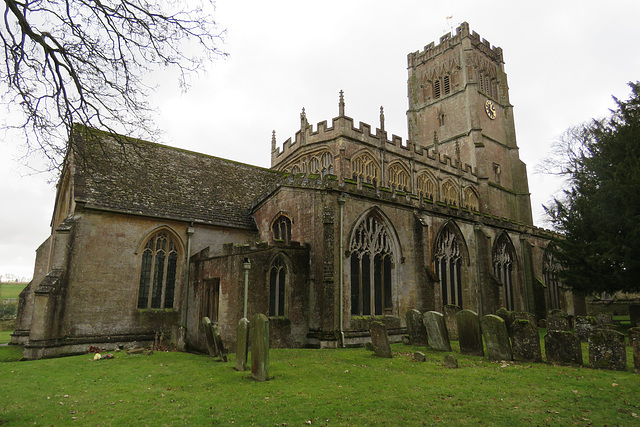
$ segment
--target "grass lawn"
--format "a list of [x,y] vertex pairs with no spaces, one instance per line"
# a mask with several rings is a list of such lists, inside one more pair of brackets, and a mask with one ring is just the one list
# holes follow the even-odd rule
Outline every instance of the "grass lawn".
[[10,336],[13,331],[0,331],[0,344],[2,344],[10,342]]
[[26,287],[28,283],[15,283],[0,283],[0,299],[4,300],[5,299],[17,299],[21,291]]
[[[441,422],[452,425],[640,425],[640,376],[631,372],[618,372],[542,364],[494,363],[485,358],[464,356],[455,351],[461,368],[449,369],[442,366],[444,354],[424,348],[393,344],[394,359],[380,359],[363,349],[317,350],[271,349],[270,354],[272,380],[262,383],[251,381],[249,372],[234,372],[234,356],[225,364],[205,356],[183,353],[156,352],[150,356],[116,353],[113,360],[92,361],[92,355],[24,362],[11,361],[21,356],[17,347],[0,347],[0,423],[63,425],[74,423],[98,425],[190,425],[213,424],[258,425],[431,425]],[[427,355],[427,362],[415,362],[411,355],[419,349]]]

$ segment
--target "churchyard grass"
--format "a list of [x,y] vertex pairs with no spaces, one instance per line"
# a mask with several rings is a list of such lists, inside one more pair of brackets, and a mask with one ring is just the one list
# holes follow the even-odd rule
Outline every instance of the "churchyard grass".
[[[98,425],[185,425],[214,424],[257,425],[430,425],[442,422],[454,425],[552,425],[632,425],[640,423],[640,377],[633,373],[539,364],[489,362],[486,358],[461,355],[452,342],[460,369],[449,369],[441,366],[445,353],[412,346],[392,344],[393,359],[377,358],[364,349],[317,350],[271,349],[271,380],[260,383],[250,380],[250,372],[234,371],[234,354],[226,364],[203,355],[171,352],[154,352],[151,356],[115,353],[115,359],[94,361],[92,354],[27,362],[6,361],[16,356],[16,347],[0,347],[0,423],[65,425],[75,423]],[[412,356],[415,351],[423,351],[427,357],[427,362],[415,362]]]
[[13,331],[0,331],[0,344],[2,344],[10,342],[10,336]]

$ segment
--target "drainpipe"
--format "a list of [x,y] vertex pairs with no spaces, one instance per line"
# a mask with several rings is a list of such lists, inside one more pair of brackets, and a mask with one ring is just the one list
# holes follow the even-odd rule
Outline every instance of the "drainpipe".
[[339,307],[339,330],[341,342],[341,346],[344,348],[345,346],[343,322],[344,322],[343,315],[344,310],[343,291],[343,279],[344,275],[343,256],[343,208],[346,201],[342,194],[338,199],[340,220],[339,225],[339,298],[340,302]]
[[248,293],[248,280],[249,270],[251,269],[251,265],[250,260],[248,257],[244,258],[243,266],[244,272],[244,295],[243,314],[243,318],[247,318]]
[[186,230],[187,236],[187,244],[186,277],[186,282],[185,299],[183,302],[182,318],[182,322],[186,330],[187,325],[187,321],[189,300],[190,278],[190,263],[191,243],[191,239],[195,231],[193,227],[193,222]]

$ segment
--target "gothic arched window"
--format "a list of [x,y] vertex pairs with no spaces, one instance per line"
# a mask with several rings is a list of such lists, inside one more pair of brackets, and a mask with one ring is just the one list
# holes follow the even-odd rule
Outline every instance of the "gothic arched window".
[[287,273],[287,268],[281,257],[278,257],[271,265],[269,276],[269,317],[284,317],[286,314],[286,295]]
[[558,279],[558,274],[559,266],[554,257],[549,247],[545,251],[543,259],[543,276],[544,284],[546,285],[548,294],[548,310],[557,309],[562,309],[560,293],[560,283]]
[[145,245],[142,255],[138,299],[137,307],[141,309],[156,308],[173,308],[176,279],[178,255],[177,246],[172,237],[166,231],[160,231],[151,237]]
[[458,204],[458,191],[456,187],[452,181],[448,180],[442,186],[442,196],[444,203],[457,206]]
[[322,175],[323,177],[327,174],[333,174],[334,172],[333,162],[333,158],[332,154],[328,152],[324,152],[321,156]]
[[462,261],[461,244],[455,232],[450,227],[446,227],[440,233],[436,241],[434,255],[435,272],[439,279],[441,285],[443,305],[453,304],[462,308]]
[[514,283],[515,275],[515,250],[510,240],[506,234],[502,234],[498,239],[494,246],[493,255],[494,274],[503,287],[504,291],[504,296],[505,308],[510,311],[515,310],[515,287]]
[[377,164],[371,155],[367,153],[364,153],[352,160],[352,169],[353,179],[359,182],[365,182],[376,186],[379,181],[380,172]]
[[351,240],[350,250],[351,274],[351,315],[382,315],[392,311],[393,307],[392,300],[392,284],[393,252],[390,235],[381,220],[375,215],[370,215],[358,225]]
[[409,185],[409,175],[403,167],[400,164],[396,163],[391,165],[388,169],[389,178],[388,179],[390,187],[402,191],[408,191]]
[[470,209],[475,211],[479,211],[479,199],[476,192],[471,186],[465,188],[464,193],[464,204]]
[[436,189],[436,187],[433,179],[431,179],[427,173],[421,173],[417,178],[417,191],[421,196],[433,201]]
[[272,227],[273,235],[274,240],[281,240],[286,243],[290,243],[291,239],[291,220],[288,216],[281,214],[273,223]]

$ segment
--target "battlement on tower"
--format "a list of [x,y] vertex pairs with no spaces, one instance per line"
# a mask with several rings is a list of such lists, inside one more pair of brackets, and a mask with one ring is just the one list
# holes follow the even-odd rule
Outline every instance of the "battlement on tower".
[[484,53],[488,57],[494,61],[499,63],[503,63],[503,53],[502,48],[493,46],[486,39],[482,39],[478,33],[470,31],[468,22],[464,22],[457,27],[455,35],[450,32],[440,37],[439,44],[436,45],[432,42],[424,47],[422,51],[413,52],[408,55],[408,67],[411,68],[420,65],[452,48],[457,45],[461,44],[464,38],[469,38],[473,46]]

